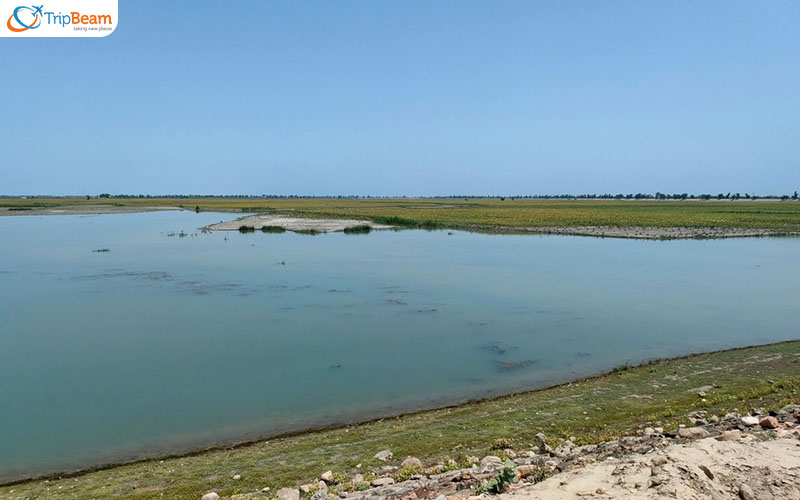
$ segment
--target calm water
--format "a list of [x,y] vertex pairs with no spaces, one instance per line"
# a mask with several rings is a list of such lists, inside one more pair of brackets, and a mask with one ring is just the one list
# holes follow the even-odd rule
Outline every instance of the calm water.
[[3,479],[260,436],[310,425],[343,421],[543,385],[601,371],[625,362],[800,337],[800,239],[753,239],[661,242],[550,236],[509,236],[413,231],[347,235],[199,233],[196,228],[231,215],[164,212],[145,215],[0,217],[0,474]]

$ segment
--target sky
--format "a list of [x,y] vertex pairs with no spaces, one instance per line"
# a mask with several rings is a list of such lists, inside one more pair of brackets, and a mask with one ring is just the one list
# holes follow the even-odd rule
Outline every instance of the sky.
[[107,38],[0,38],[0,194],[167,194],[438,195],[461,194],[486,195],[657,192],[784,194],[800,188],[800,1],[478,1],[467,0],[183,1],[167,2],[119,0],[119,27]]

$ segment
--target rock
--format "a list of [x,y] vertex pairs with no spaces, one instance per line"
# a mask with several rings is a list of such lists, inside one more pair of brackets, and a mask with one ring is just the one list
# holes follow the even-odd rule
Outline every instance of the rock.
[[776,429],[779,425],[779,421],[774,416],[768,416],[763,418],[759,421],[759,425],[763,428],[768,429]]
[[317,491],[322,491],[326,493],[327,493],[328,489],[327,483],[323,481],[319,481],[317,485]]
[[748,485],[741,483],[738,487],[738,493],[741,500],[758,500],[753,491]]
[[271,490],[270,489],[269,487],[265,487],[261,489],[261,492],[263,493],[267,493]]
[[546,440],[546,436],[542,433],[537,433],[535,439],[539,446],[539,453],[549,455],[555,454],[551,447],[547,444]]
[[420,460],[415,457],[409,456],[402,461],[401,466],[403,468],[419,468],[421,469],[423,464]]
[[644,436],[650,437],[651,436],[655,434],[656,434],[655,429],[651,427],[646,427],[643,432]]
[[595,492],[596,494],[601,495],[605,494],[605,492],[604,488],[600,487],[595,490]]
[[375,458],[382,461],[387,461],[393,458],[393,453],[389,450],[382,450],[374,455],[374,459]]
[[659,435],[663,435],[664,434],[664,430],[663,427],[655,427],[654,429],[655,433]]
[[435,500],[447,500],[447,497],[444,495],[441,495],[437,496]]
[[382,477],[384,478],[379,478],[372,481],[371,485],[374,487],[378,487],[387,486],[391,485],[395,483],[395,479],[388,477]]
[[503,451],[504,453],[508,458],[513,460],[513,459],[517,458],[517,455],[515,451],[511,449],[504,449]]
[[557,456],[565,456],[570,454],[575,447],[574,443],[570,440],[566,440],[559,446],[555,449],[554,454]]
[[311,500],[327,500],[328,495],[327,491],[324,491],[318,490],[311,496]]
[[718,416],[716,415],[712,415],[708,420],[709,422],[715,424],[719,423],[720,420]]
[[715,438],[718,441],[735,441],[741,439],[741,431],[737,430],[729,430],[731,431],[726,431],[721,434]]
[[339,498],[345,499],[348,495],[348,492],[344,491],[340,491],[338,494]]
[[652,465],[658,467],[663,465],[667,463],[667,458],[661,455],[655,455],[651,460]]
[[292,488],[284,488],[277,491],[276,494],[277,498],[281,500],[300,500],[300,493],[298,489]]
[[493,455],[489,455],[480,460],[480,464],[483,466],[495,465],[499,464],[503,464],[503,462],[501,458]]
[[325,482],[328,483],[333,483],[333,479],[334,479],[332,471],[329,470],[320,475],[320,479]]
[[391,474],[398,470],[398,467],[394,466],[387,465],[382,467],[377,470],[378,475],[382,476]]
[[744,425],[750,427],[758,425],[759,421],[760,420],[756,417],[750,416],[743,416],[745,417],[741,417],[740,422]]
[[679,437],[687,439],[698,439],[703,438],[709,436],[709,432],[704,429],[700,427],[691,427],[679,429],[678,434]]
[[240,474],[236,474],[232,476],[233,481],[234,480],[238,480],[241,479],[241,475]]
[[304,484],[299,486],[299,490],[304,493],[307,494],[308,494],[312,491],[313,487],[313,485],[311,484]]
[[352,477],[352,484],[356,486],[361,483],[364,482],[364,477],[362,474],[358,473]]
[[201,500],[219,500],[220,496],[215,492],[211,492],[204,494],[201,498]]
[[520,478],[524,478],[529,476],[532,475],[535,469],[533,465],[522,465],[517,468],[517,476]]
[[698,465],[699,469],[702,470],[707,477],[712,480],[714,479],[714,475],[708,467],[704,465]]

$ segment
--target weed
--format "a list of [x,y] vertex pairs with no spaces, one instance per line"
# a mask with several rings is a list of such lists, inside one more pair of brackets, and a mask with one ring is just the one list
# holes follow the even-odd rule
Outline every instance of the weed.
[[516,465],[511,461],[507,460],[503,467],[495,477],[487,481],[476,490],[476,494],[479,495],[483,493],[501,493],[504,488],[509,484],[513,484],[518,483],[519,479],[516,473],[517,469]]

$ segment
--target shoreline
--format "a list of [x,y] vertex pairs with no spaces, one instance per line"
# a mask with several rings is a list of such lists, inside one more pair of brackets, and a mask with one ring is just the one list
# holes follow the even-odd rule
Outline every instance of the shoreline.
[[0,217],[7,216],[47,216],[70,215],[104,215],[123,214],[144,213],[166,211],[181,211],[186,209],[173,206],[136,206],[105,204],[75,204],[73,205],[68,205],[48,207],[0,207]]
[[310,427],[285,432],[269,433],[250,439],[203,447],[184,452],[155,454],[133,459],[126,459],[104,463],[96,466],[76,468],[23,477],[6,481],[0,480],[0,488],[79,477],[98,472],[111,471],[115,469],[160,461],[200,457],[218,452],[239,450],[249,448],[264,442],[311,436],[381,423],[387,420],[401,419],[454,410],[468,410],[490,403],[496,403],[594,382],[627,370],[645,368],[652,365],[668,363],[678,363],[705,356],[724,354],[731,354],[744,351],[777,347],[800,343],[800,339],[758,344],[704,352],[697,352],[671,358],[656,358],[644,361],[637,365],[629,365],[547,386],[520,390],[483,397],[472,398],[451,404],[383,414],[377,416]]
[[253,216],[254,228],[272,225],[261,220],[286,218],[281,228],[307,234],[340,231],[348,227],[367,225],[372,229],[418,229],[507,234],[561,235],[650,240],[742,238],[755,237],[800,237],[800,202],[773,199],[757,200],[606,200],[584,199],[555,200],[472,198],[465,199],[407,198],[228,198],[220,197],[83,199],[79,198],[0,198],[0,216],[94,215],[178,210],[238,215],[239,219],[212,225],[208,230],[236,230],[241,225],[251,225],[242,217]]

